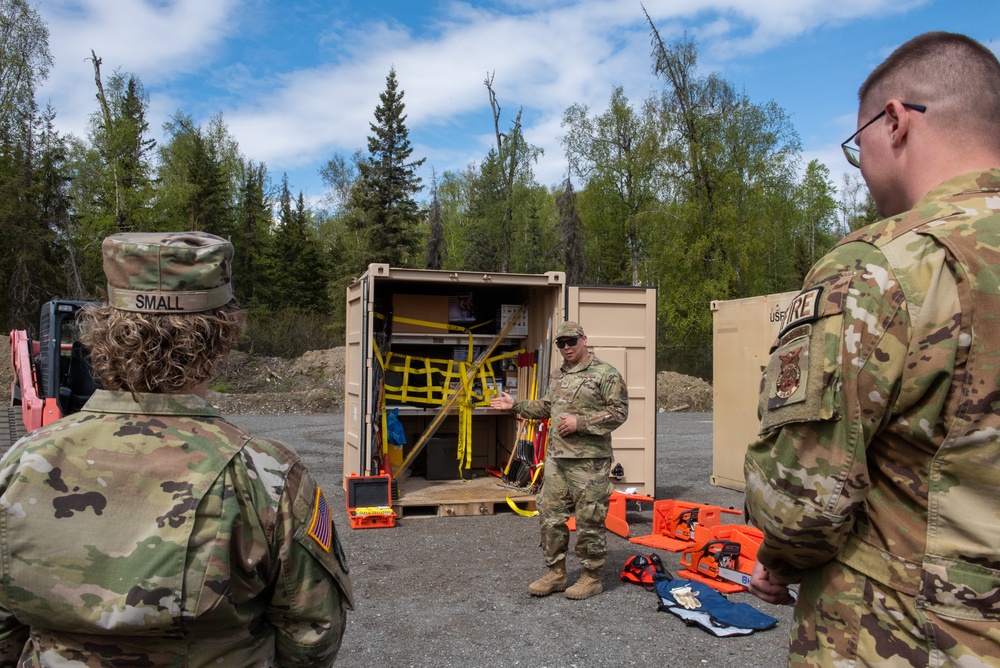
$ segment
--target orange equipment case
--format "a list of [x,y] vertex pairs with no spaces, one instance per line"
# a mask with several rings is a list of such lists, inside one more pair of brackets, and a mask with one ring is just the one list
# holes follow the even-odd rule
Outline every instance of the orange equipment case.
[[[605,524],[607,529],[624,538],[628,538],[630,528],[626,519],[626,501],[647,502],[655,502],[654,498],[645,495],[635,494],[628,494],[614,490],[611,494],[609,501],[609,508]],[[568,519],[567,526],[571,532],[576,530],[575,516]]]
[[391,507],[392,498],[391,493],[391,479],[389,475],[366,476],[359,476],[352,474],[348,477],[346,500],[347,512],[350,523],[352,529],[377,528],[395,527],[396,514]]
[[694,544],[700,544],[710,539],[711,531],[721,525],[721,514],[742,515],[740,511],[710,505],[677,500],[667,499],[654,502],[653,532],[649,535],[630,538],[630,542],[673,552],[681,552]]

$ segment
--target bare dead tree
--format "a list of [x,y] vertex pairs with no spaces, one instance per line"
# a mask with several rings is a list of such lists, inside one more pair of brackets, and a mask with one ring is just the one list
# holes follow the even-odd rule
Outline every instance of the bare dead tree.
[[500,234],[501,272],[508,272],[510,268],[511,254],[511,241],[513,210],[513,195],[515,179],[518,162],[521,158],[523,140],[521,136],[521,118],[524,107],[520,108],[509,135],[501,133],[499,125],[501,108],[492,85],[495,73],[488,73],[484,81],[488,93],[493,116],[498,160],[500,164],[501,185],[504,203],[500,224]]
[[94,69],[96,87],[98,92],[96,96],[101,108],[102,116],[104,120],[104,140],[106,157],[112,171],[115,204],[114,219],[119,230],[124,232],[128,227],[125,220],[125,213],[122,198],[122,191],[118,171],[117,161],[108,149],[113,140],[114,126],[113,114],[107,101],[102,81],[100,69],[102,61],[92,49],[92,61]]

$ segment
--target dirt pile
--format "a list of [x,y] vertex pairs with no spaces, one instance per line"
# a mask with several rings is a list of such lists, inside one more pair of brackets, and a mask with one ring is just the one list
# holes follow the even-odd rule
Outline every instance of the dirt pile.
[[[233,353],[210,383],[208,399],[224,413],[236,414],[324,413],[342,411],[345,375],[345,349],[341,347],[327,350],[310,351],[295,359],[254,356],[239,352]],[[712,386],[701,379],[671,372],[659,372],[657,376],[657,404],[661,412],[710,412],[712,408]],[[10,363],[10,345],[8,337],[0,337],[0,403],[9,404],[13,373]]]
[[[209,400],[224,413],[257,413],[261,414],[334,412],[342,408],[345,367],[345,348],[335,348],[330,350],[312,351],[294,360],[248,356],[240,353],[234,354],[210,386]],[[712,386],[702,379],[671,372],[659,372],[657,376],[657,404],[661,412],[712,412]]]
[[238,352],[234,353],[209,385],[208,400],[225,413],[235,414],[320,413],[337,411],[342,407],[345,372],[345,349],[341,347],[327,350],[311,351],[293,360],[274,357],[257,357]]
[[713,408],[713,389],[711,385],[702,379],[673,372],[666,371],[657,373],[657,404],[660,412],[711,412]]

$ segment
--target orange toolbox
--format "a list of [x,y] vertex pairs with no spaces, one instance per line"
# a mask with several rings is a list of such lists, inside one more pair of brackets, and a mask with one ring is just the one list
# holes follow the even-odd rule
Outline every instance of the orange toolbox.
[[673,552],[681,552],[695,543],[700,544],[710,539],[711,530],[721,525],[721,514],[742,515],[741,511],[709,505],[678,500],[667,499],[654,502],[653,511],[653,534],[631,538],[630,542]]
[[348,477],[346,500],[347,512],[350,523],[352,529],[379,528],[395,527],[396,513],[392,509],[391,480],[390,475],[366,476],[359,476],[352,474]]

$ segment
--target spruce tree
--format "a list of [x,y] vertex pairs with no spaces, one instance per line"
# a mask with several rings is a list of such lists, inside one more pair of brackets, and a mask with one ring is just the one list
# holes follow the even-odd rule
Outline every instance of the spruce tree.
[[582,222],[576,209],[575,202],[576,198],[570,178],[566,178],[564,191],[556,197],[555,203],[558,214],[558,228],[563,250],[563,261],[566,273],[567,284],[579,284],[584,282],[586,264],[584,235]]
[[428,224],[430,232],[427,244],[427,254],[425,266],[428,269],[442,269],[446,254],[446,246],[441,215],[441,208],[437,193],[437,179],[432,170],[432,200],[428,212]]
[[416,266],[420,252],[418,229],[421,211],[412,196],[420,190],[421,179],[416,175],[416,169],[423,164],[424,159],[410,161],[412,150],[409,140],[403,101],[404,91],[398,89],[395,69],[391,68],[386,79],[386,87],[375,110],[375,123],[369,124],[373,134],[368,137],[368,156],[358,162],[359,177],[351,196],[351,208],[361,215],[354,216],[355,226],[362,229],[367,242],[366,262],[384,262],[396,266]]
[[317,241],[310,214],[305,207],[304,195],[300,192],[296,201],[292,196],[287,174],[283,174],[279,199],[279,222],[274,234],[273,252],[270,257],[270,306],[274,308],[287,307],[305,312],[322,313],[329,309],[329,296],[326,289],[328,277],[327,267]]
[[26,0],[0,0],[0,250],[0,329],[5,335],[13,327],[21,327],[37,321],[40,303],[64,291],[61,251],[68,214],[63,166],[66,149],[65,140],[54,131],[52,108],[40,111],[35,99],[37,90],[47,76],[52,60],[48,44],[49,31],[37,12]]
[[236,253],[233,261],[234,287],[240,303],[248,307],[256,306],[262,300],[266,301],[268,281],[266,259],[271,250],[272,198],[269,193],[269,179],[266,165],[247,159],[241,164],[237,197],[236,220],[232,238]]

